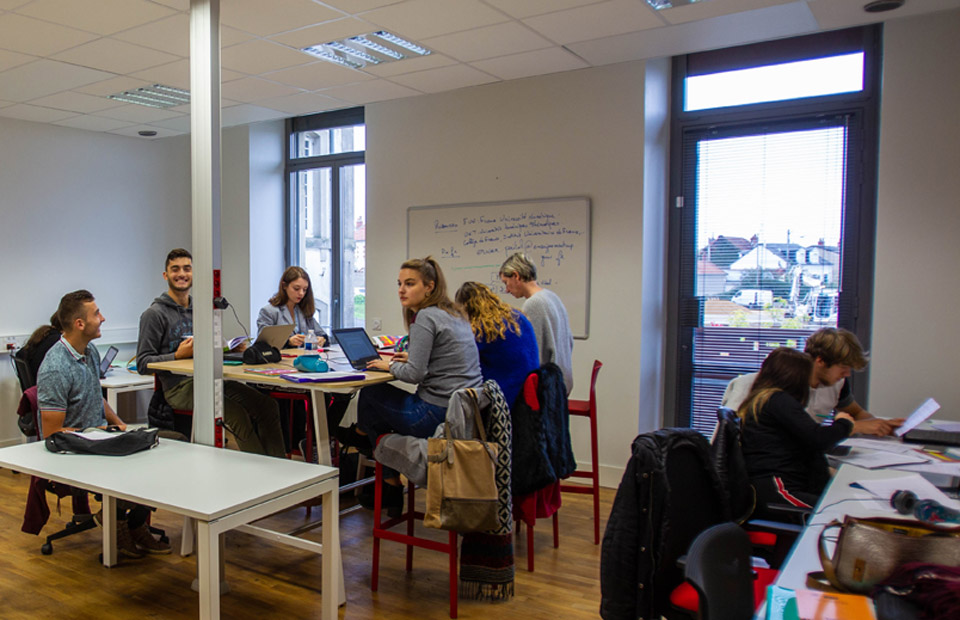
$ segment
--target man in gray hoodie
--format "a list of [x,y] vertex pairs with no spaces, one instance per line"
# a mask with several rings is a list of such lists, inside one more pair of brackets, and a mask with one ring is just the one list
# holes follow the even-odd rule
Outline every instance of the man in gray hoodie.
[[[168,291],[159,296],[141,316],[137,352],[137,369],[140,374],[154,374],[148,367],[149,363],[193,358],[192,317],[192,299],[189,293],[192,286],[192,256],[188,250],[177,248],[167,255],[163,276],[168,285]],[[255,389],[238,382],[224,382],[224,422],[235,436],[241,451],[284,457],[286,452],[279,420],[279,413],[276,401]],[[163,372],[156,372],[166,402],[175,409],[193,410],[193,377]]]

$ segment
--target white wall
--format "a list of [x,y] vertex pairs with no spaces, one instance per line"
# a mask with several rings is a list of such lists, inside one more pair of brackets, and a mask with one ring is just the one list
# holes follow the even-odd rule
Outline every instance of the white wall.
[[[139,315],[164,288],[161,276],[164,257],[170,248],[190,244],[189,139],[144,140],[2,118],[0,122],[0,235],[0,290],[5,291],[0,304],[0,334],[23,336],[47,321],[64,293],[84,287],[93,293],[106,319],[100,344],[128,342],[121,350],[121,360],[131,355],[129,341],[135,340]],[[0,444],[20,440],[13,413],[21,393],[5,354],[0,357]]]
[[940,416],[960,420],[960,368],[960,331],[955,324],[960,306],[960,177],[960,63],[960,10],[892,22],[885,26],[873,336],[869,402],[871,411],[884,416],[901,416],[917,406],[931,395],[942,405]]
[[[221,220],[222,292],[235,308],[240,319],[253,336],[256,332],[256,318],[259,310],[275,292],[285,266],[284,249],[284,121],[273,121],[225,129],[223,133]],[[229,309],[223,314],[223,332],[228,339],[239,335],[243,332]]]
[[[397,269],[406,256],[406,209],[413,206],[584,195],[592,198],[592,237],[590,338],[576,341],[574,350],[575,398],[586,398],[594,358],[605,363],[598,382],[600,458],[606,484],[615,486],[629,454],[629,446],[638,429],[640,358],[639,343],[643,224],[644,64],[638,62],[519,80],[370,105],[366,108],[367,137],[367,326],[375,317],[383,319],[384,333],[396,334],[404,332],[396,292]],[[583,461],[589,458],[587,426],[573,421],[574,451]],[[640,425],[643,430],[655,428],[659,421],[646,419]]]

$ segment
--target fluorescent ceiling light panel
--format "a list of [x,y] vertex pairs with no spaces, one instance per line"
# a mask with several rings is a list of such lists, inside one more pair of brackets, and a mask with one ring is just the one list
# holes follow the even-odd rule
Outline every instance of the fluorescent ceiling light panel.
[[660,10],[667,9],[690,4],[700,1],[701,0],[645,0],[653,9]]
[[114,94],[108,95],[108,99],[162,109],[190,103],[190,95],[188,91],[173,87],[159,84]]
[[414,57],[429,55],[430,50],[386,31],[379,31],[305,47],[301,51],[333,63],[351,68],[358,69],[371,65],[377,65]]

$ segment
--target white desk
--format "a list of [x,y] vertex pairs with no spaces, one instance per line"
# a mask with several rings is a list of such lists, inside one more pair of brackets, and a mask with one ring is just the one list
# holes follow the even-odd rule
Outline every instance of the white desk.
[[231,529],[248,527],[251,522],[318,496],[322,496],[322,545],[300,540],[322,549],[322,619],[337,619],[342,589],[338,524],[338,471],[334,468],[161,439],[160,445],[154,449],[123,457],[55,454],[47,451],[43,441],[0,449],[0,465],[103,494],[103,563],[109,567],[117,563],[115,499],[121,499],[156,507],[197,520],[199,542],[198,567],[201,619],[219,619],[220,605],[220,534]]
[[125,369],[111,368],[107,373],[106,377],[100,380],[101,387],[106,391],[108,403],[115,413],[117,413],[117,395],[121,393],[151,389],[152,390],[154,386],[154,380],[153,376],[145,376],[130,372]]

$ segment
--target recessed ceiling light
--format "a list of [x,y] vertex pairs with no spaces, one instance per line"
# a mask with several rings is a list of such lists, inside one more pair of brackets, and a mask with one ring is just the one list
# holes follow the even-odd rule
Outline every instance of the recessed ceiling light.
[[152,137],[156,136],[158,132],[154,130],[140,130],[137,134],[143,137]]
[[431,54],[430,50],[386,31],[379,31],[371,33],[304,47],[301,51],[327,61],[350,68],[359,69],[369,65],[377,65]]
[[889,11],[897,9],[901,7],[905,4],[905,0],[874,0],[864,5],[864,11],[872,13],[876,13]]
[[649,5],[656,10],[662,10],[695,3],[702,0],[645,0]]
[[110,99],[123,102],[157,108],[167,108],[190,103],[190,93],[185,90],[160,84],[154,85],[114,94],[108,95]]

